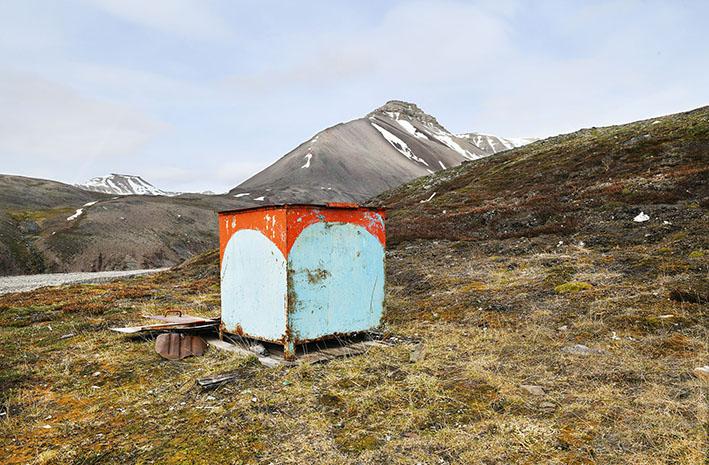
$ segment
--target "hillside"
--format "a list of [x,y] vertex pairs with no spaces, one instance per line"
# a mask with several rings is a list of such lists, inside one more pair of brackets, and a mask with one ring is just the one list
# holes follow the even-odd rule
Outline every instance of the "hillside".
[[[552,235],[568,240],[583,241],[587,246],[606,249],[618,244],[640,244],[658,240],[685,227],[699,231],[706,223],[706,210],[709,192],[706,181],[709,157],[709,106],[692,111],[613,127],[584,129],[575,133],[551,138],[497,155],[465,164],[460,167],[420,179],[385,194],[374,202],[390,207],[389,236],[394,241],[423,238],[461,240],[524,238]],[[632,220],[642,212],[650,217],[649,221],[638,223]]]
[[35,246],[33,238],[40,233],[41,226],[48,218],[68,216],[74,211],[73,206],[79,206],[108,197],[101,194],[88,192],[59,182],[16,176],[0,175],[0,275],[40,272],[45,269],[41,251]]
[[350,201],[359,202],[418,177],[458,165],[463,161],[481,158],[493,152],[486,147],[480,148],[470,139],[452,134],[435,119],[413,104],[400,101],[391,101],[364,117],[326,129],[300,145],[270,166],[233,189],[230,194],[270,203],[294,202]]
[[193,194],[174,197],[154,196],[118,196],[88,191],[57,182],[14,176],[2,175],[0,182],[0,275],[71,271],[95,271],[161,267],[174,265],[193,255],[209,250],[218,244],[215,211],[245,205],[246,201],[223,196],[209,196]]
[[[0,460],[4,463],[279,463],[595,464],[694,465],[706,462],[708,380],[701,379],[696,368],[706,365],[709,316],[706,174],[709,137],[709,108],[695,111],[616,127],[585,130],[484,159],[416,181],[378,199],[390,205],[385,334],[395,336],[397,344],[326,364],[266,370],[253,359],[209,349],[203,357],[168,363],[153,352],[153,339],[124,337],[104,329],[146,321],[140,315],[178,309],[192,314],[219,315],[219,268],[217,251],[196,257],[167,273],[102,285],[79,285],[0,296],[0,414]],[[213,391],[201,391],[194,379],[226,372],[238,373],[238,379]]]

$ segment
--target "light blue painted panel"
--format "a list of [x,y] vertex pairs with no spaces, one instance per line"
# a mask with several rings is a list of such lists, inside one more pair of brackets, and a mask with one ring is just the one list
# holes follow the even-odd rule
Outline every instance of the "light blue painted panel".
[[363,227],[354,224],[320,222],[307,227],[296,240],[289,254],[291,281],[290,324],[291,330],[298,340],[315,338],[336,333],[347,333],[371,329],[379,325],[383,310],[384,288],[384,250],[380,242]]
[[245,229],[237,232],[233,235],[226,246],[222,261],[221,282],[222,321],[229,332],[236,333],[238,324],[246,334],[276,341],[282,337],[286,329],[286,311],[287,283],[285,258],[276,245],[259,231]]

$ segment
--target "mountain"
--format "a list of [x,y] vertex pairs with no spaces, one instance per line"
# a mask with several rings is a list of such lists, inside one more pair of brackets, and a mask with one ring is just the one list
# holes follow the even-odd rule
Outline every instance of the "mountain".
[[470,133],[460,134],[456,136],[467,140],[485,153],[485,154],[490,155],[515,148],[534,142],[541,139],[535,138],[507,138],[491,135],[472,132]]
[[491,149],[477,146],[470,137],[456,136],[414,104],[401,101],[391,101],[363,117],[325,129],[297,147],[270,166],[230,191],[231,195],[266,203],[297,202],[347,201],[360,202],[410,180],[489,155]]
[[116,195],[141,195],[164,196],[174,196],[180,193],[168,192],[157,188],[139,176],[135,175],[119,174],[112,173],[106,176],[94,177],[84,184],[77,184],[76,187],[90,191],[99,192]]
[[216,195],[184,194],[176,198],[158,195],[124,196],[89,191],[58,182],[16,176],[0,175],[0,275],[28,274],[46,272],[115,270],[172,266],[193,255],[215,247],[219,244],[215,211],[249,205],[247,201]]

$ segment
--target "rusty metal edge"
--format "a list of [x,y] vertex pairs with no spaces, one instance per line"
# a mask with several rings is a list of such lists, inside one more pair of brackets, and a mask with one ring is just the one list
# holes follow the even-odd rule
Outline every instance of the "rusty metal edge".
[[387,210],[382,207],[369,207],[354,203],[350,204],[334,202],[329,204],[327,203],[322,204],[294,203],[275,204],[251,206],[218,211],[218,214],[227,214],[247,211],[266,210],[289,208],[300,208],[305,207],[350,210],[358,210],[384,212]]

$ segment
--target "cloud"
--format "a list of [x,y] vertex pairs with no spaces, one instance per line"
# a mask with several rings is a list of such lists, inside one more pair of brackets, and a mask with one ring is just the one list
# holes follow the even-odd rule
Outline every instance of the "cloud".
[[0,114],[0,157],[28,156],[50,160],[84,160],[96,157],[129,156],[160,132],[166,129],[167,125],[127,106],[86,98],[70,88],[32,75],[22,74],[5,69],[0,72],[0,106],[3,110]]
[[[248,92],[254,91],[268,93],[279,89],[298,88],[321,89],[323,85],[336,86],[363,79],[390,81],[394,79],[400,84],[408,82],[427,83],[437,81],[462,82],[488,70],[482,65],[509,50],[509,43],[505,22],[494,14],[470,5],[451,2],[411,2],[398,5],[385,13],[371,28],[341,35],[336,31],[326,40],[314,42],[304,38],[302,45],[295,36],[282,57],[274,57],[265,68],[258,71],[230,77],[224,81],[238,90]],[[295,44],[314,48],[295,55],[289,53],[290,48],[298,48]],[[272,67],[270,63],[284,63]]]
[[269,165],[268,161],[255,161],[241,160],[223,161],[229,157],[211,155],[198,165],[187,168],[175,165],[164,164],[157,166],[143,168],[139,174],[158,187],[168,186],[172,189],[182,192],[199,192],[209,190],[217,192],[226,192]]
[[[481,3],[419,1],[399,3],[360,29],[346,32],[332,31],[327,40],[307,41],[294,33],[283,50],[270,50],[271,58],[262,68],[231,77],[224,82],[244,101],[270,102],[291,94],[307,96],[309,106],[327,107],[332,100],[343,106],[359,102],[375,106],[384,102],[375,99],[401,98],[413,100],[437,117],[453,131],[464,132],[475,130],[514,136],[547,136],[586,126],[612,124],[692,108],[709,99],[709,76],[705,61],[698,59],[709,52],[704,33],[692,26],[699,13],[686,5],[670,7],[661,3],[632,1],[587,4],[549,3],[533,6],[523,2]],[[300,50],[296,56],[288,50]]]
[[192,0],[83,0],[87,3],[123,20],[167,33],[199,39],[222,39],[230,36],[229,28],[219,15],[212,11],[209,2]]

